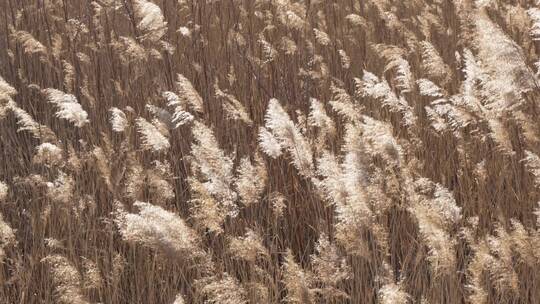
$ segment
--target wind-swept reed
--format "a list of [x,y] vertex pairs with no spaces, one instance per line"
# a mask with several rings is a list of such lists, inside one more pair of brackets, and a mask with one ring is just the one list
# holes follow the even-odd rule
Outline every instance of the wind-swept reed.
[[0,303],[236,303],[425,303],[540,303],[540,127],[538,123],[540,59],[540,1],[525,0],[369,0],[363,1],[271,0],[5,0],[0,2]]

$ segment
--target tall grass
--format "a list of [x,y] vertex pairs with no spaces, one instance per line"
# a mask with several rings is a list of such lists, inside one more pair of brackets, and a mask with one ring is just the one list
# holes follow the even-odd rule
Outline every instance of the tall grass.
[[295,0],[2,0],[0,8],[0,303],[531,303],[540,303],[540,128],[539,124],[540,10],[538,1],[482,0],[347,1]]

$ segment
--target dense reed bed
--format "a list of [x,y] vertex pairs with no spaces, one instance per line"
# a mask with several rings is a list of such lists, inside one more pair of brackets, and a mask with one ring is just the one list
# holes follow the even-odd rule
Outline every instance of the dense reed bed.
[[529,0],[365,0],[1,0],[0,9],[0,303],[382,303],[540,303],[540,126],[539,122],[540,2]]

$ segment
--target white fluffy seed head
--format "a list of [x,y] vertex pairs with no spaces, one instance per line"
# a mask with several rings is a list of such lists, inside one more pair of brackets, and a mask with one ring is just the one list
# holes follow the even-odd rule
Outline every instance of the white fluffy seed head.
[[260,146],[264,153],[272,158],[276,158],[282,155],[282,146],[275,136],[271,133],[264,127],[260,127],[259,134],[259,142]]
[[7,184],[1,181],[0,182],[0,202],[5,201],[8,196],[8,194],[9,188]]
[[[292,158],[293,165],[298,169],[300,174],[308,177],[313,174],[312,149],[310,144],[282,107],[280,103],[277,99],[272,98],[269,103],[265,117],[266,127],[281,146],[287,148]],[[263,130],[262,138],[266,140],[273,141]],[[278,146],[274,145],[273,151]]]
[[116,202],[115,222],[124,240],[128,242],[132,242],[141,244],[179,258],[184,257],[192,258],[199,257],[202,253],[198,245],[198,239],[196,233],[177,215],[158,206],[143,202],[138,201],[133,204],[139,210],[138,213],[129,213],[125,211],[120,203]]
[[50,166],[59,165],[63,160],[63,150],[57,146],[53,144],[49,143],[43,143],[36,147],[36,152],[33,158],[33,163],[44,164]]
[[74,95],[65,93],[59,90],[50,88],[43,91],[47,96],[49,102],[54,104],[59,108],[55,115],[59,118],[67,120],[72,123],[77,127],[82,127],[90,122],[88,119],[88,115],[87,113],[78,102]]
[[141,136],[143,149],[148,150],[155,152],[160,152],[169,149],[170,145],[168,139],[162,134],[159,131],[153,124],[149,123],[145,118],[140,117],[136,119],[137,129]]
[[163,37],[167,30],[167,23],[159,6],[149,1],[143,0],[135,0],[134,3],[135,14],[139,21],[137,26],[140,30],[144,32],[143,38],[146,38],[152,41],[157,41]]
[[116,132],[122,132],[127,128],[129,124],[126,117],[125,113],[121,110],[115,107],[111,107],[109,110],[110,114],[111,112],[110,122],[112,126],[112,130]]

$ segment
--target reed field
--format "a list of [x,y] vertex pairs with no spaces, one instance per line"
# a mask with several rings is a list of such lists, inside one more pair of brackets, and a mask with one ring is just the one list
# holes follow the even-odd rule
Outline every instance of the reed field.
[[326,303],[435,304],[540,303],[540,0],[0,0],[0,304],[162,304]]

